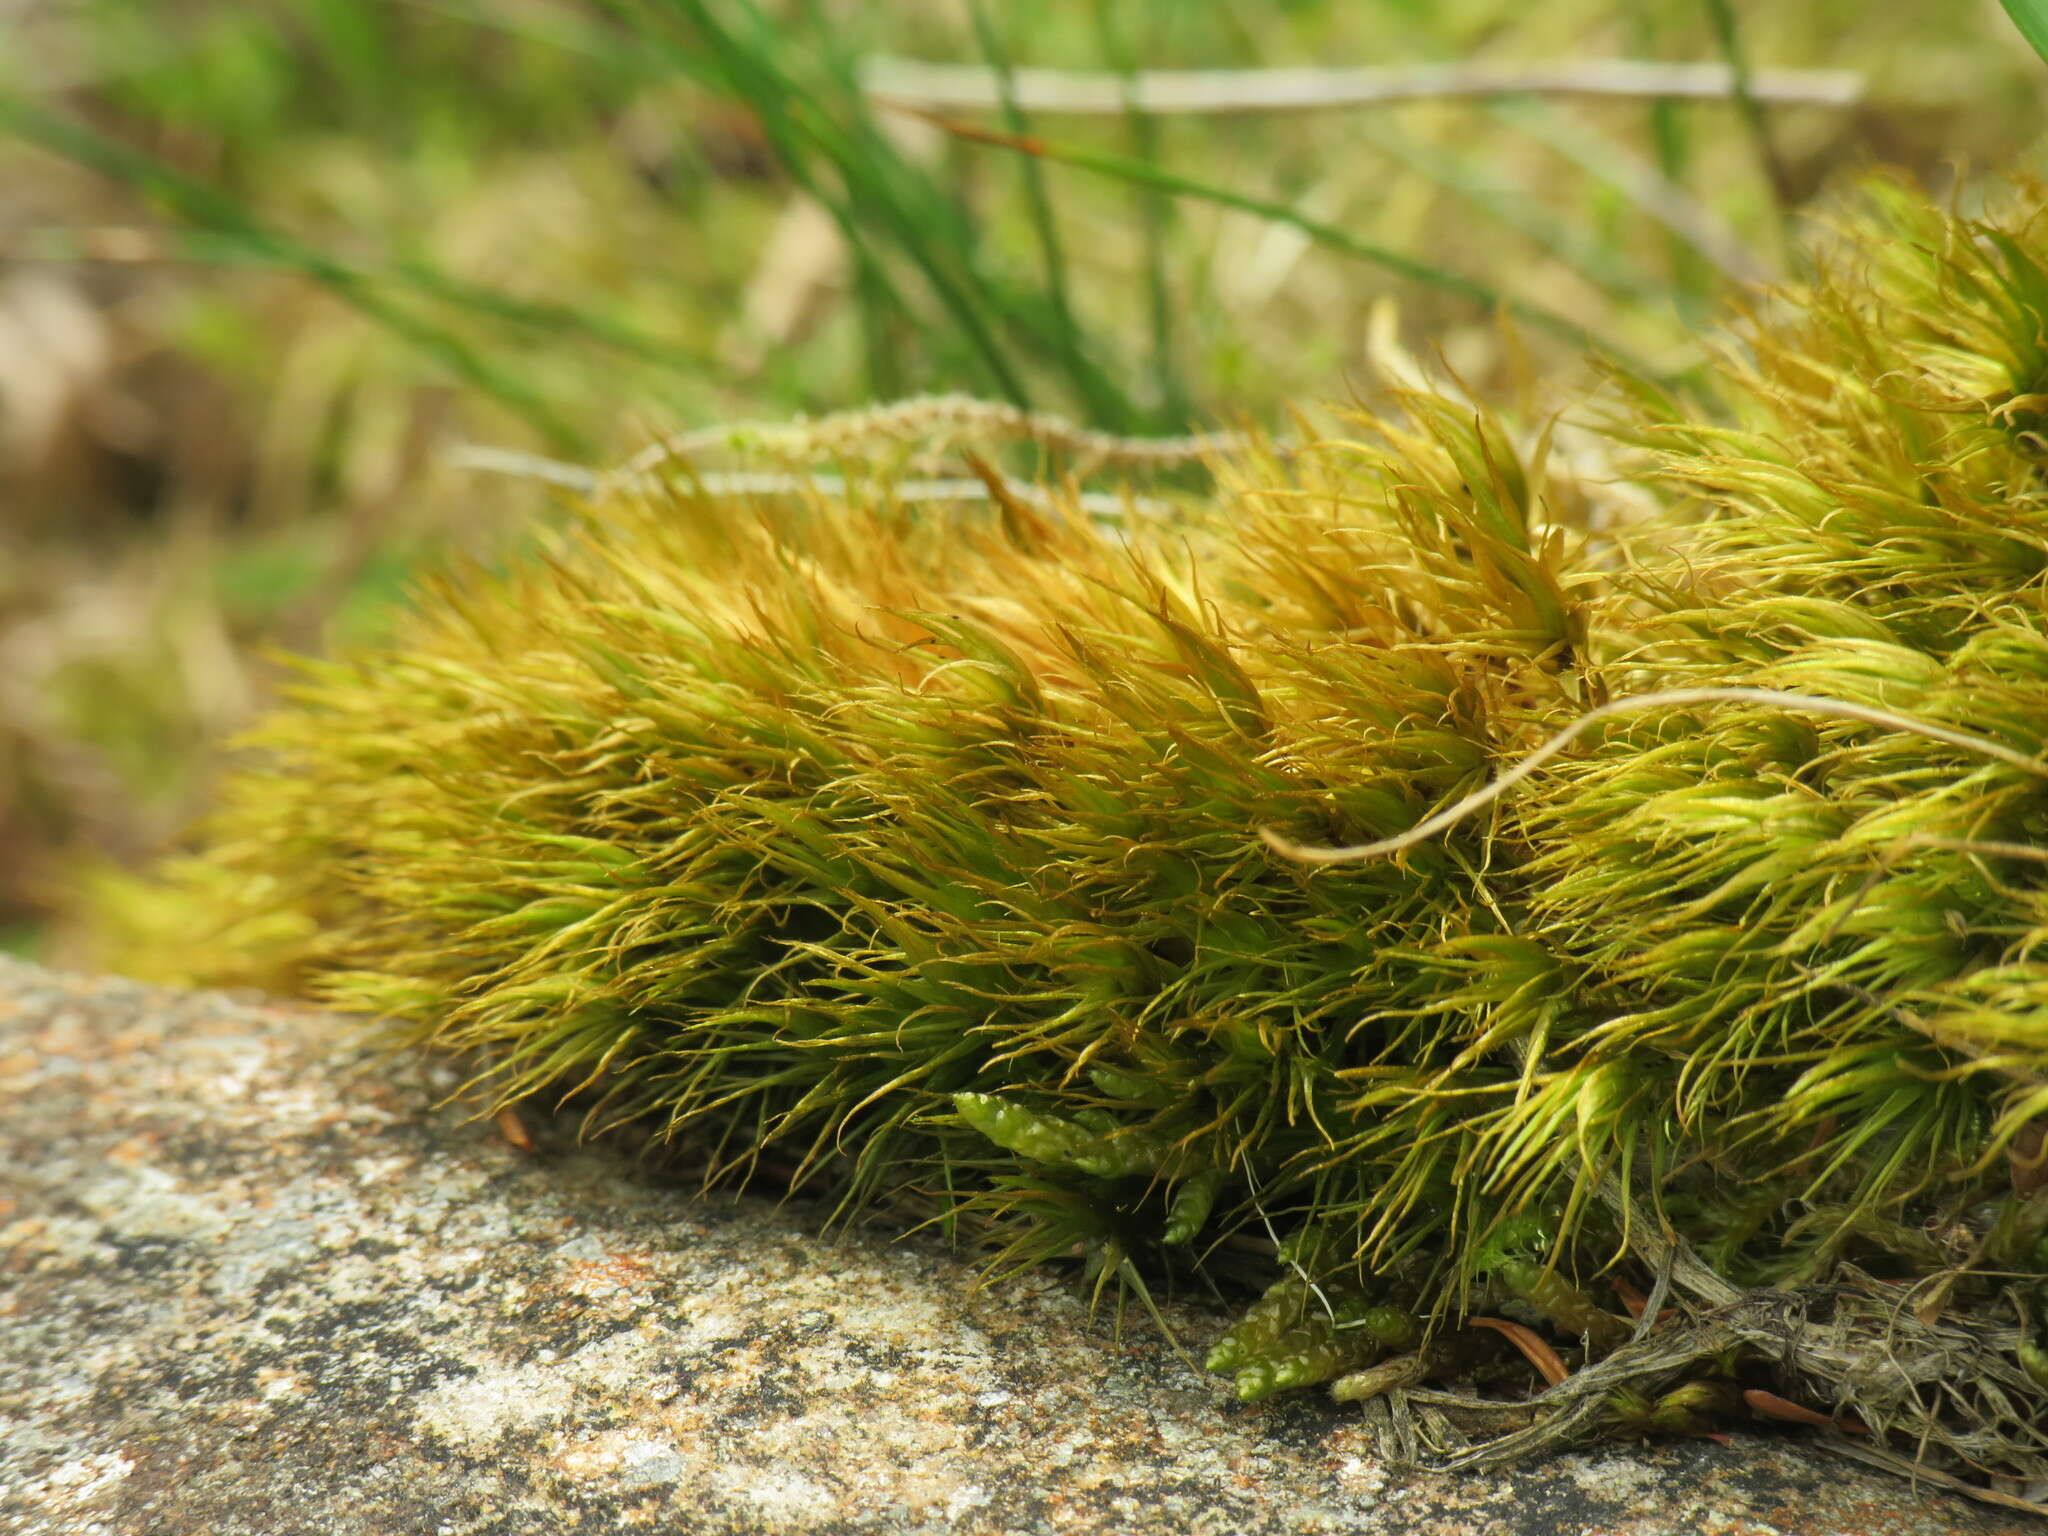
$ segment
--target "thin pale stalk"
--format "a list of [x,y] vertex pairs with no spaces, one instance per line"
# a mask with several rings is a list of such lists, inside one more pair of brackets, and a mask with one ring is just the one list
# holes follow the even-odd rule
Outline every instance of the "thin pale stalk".
[[1987,739],[1888,711],[1832,699],[1777,690],[1740,687],[1707,687],[1659,691],[1598,706],[1555,734],[1496,779],[1401,834],[1369,843],[1340,847],[1318,847],[1297,843],[1263,827],[1259,833],[1268,846],[1288,857],[1314,864],[1352,863],[1392,855],[1429,839],[1495,802],[1565,750],[1586,731],[1607,720],[1654,709],[1722,703],[1750,704],[1853,721],[1944,743],[2048,779],[2048,762]]

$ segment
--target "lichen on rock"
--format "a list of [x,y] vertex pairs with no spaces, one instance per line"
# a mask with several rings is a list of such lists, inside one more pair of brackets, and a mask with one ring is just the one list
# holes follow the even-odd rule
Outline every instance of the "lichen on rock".
[[[548,1536],[642,1530],[724,1536],[833,1531],[854,1536],[1163,1536],[1371,1531],[1377,1536],[1540,1536],[1544,1532],[1721,1531],[1759,1536],[2018,1536],[2032,1524],[1759,1439],[1605,1451],[1482,1478],[1402,1477],[1382,1463],[1356,1415],[1308,1400],[1243,1409],[1206,1391],[1155,1333],[1115,1334],[1064,1281],[1044,1274],[985,1289],[936,1235],[901,1242],[870,1228],[817,1236],[816,1211],[747,1197],[707,1199],[620,1147],[578,1148],[574,1124],[532,1115],[536,1154],[440,1101],[454,1082],[444,1063],[367,1057],[348,1045],[350,1022],[269,1004],[49,973],[0,958],[0,1530],[11,1536]],[[1174,1328],[1192,1334],[1209,1320],[1186,1302],[1164,1303]]]

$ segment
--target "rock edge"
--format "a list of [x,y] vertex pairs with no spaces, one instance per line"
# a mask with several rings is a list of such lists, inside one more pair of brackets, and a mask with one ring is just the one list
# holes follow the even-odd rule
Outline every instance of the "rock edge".
[[[977,1289],[973,1268],[936,1240],[818,1234],[819,1209],[696,1195],[612,1149],[576,1148],[544,1126],[536,1154],[436,1103],[453,1083],[437,1065],[363,1058],[341,1020],[283,1005],[66,975],[0,959],[0,1532],[10,1536],[542,1536],[625,1531],[919,1536],[923,1533],[1513,1536],[2034,1536],[2041,1526],[1760,1438],[1604,1451],[1480,1478],[1405,1477],[1380,1462],[1355,1415],[1309,1400],[1243,1409],[1135,1324],[1120,1340],[1057,1275]],[[1170,1314],[1190,1338],[1207,1338],[1217,1321],[1183,1306]]]

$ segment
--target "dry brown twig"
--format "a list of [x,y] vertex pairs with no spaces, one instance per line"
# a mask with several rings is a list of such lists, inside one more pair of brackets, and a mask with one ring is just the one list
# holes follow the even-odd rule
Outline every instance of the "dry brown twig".
[[[1026,112],[1054,115],[1123,115],[1132,111],[1150,114],[1220,115],[1331,110],[1424,99],[1537,95],[1622,99],[1727,100],[1735,90],[1734,72],[1724,63],[1612,59],[1533,64],[1478,61],[1422,65],[1196,70],[1142,70],[1130,76],[1025,67],[1011,71],[1012,98]],[[937,63],[875,55],[862,64],[862,86],[876,101],[931,110],[992,111],[1004,100],[995,71],[980,65]],[[1845,70],[1764,70],[1751,78],[1752,95],[1766,104],[1851,107],[1865,96],[1864,76]]]

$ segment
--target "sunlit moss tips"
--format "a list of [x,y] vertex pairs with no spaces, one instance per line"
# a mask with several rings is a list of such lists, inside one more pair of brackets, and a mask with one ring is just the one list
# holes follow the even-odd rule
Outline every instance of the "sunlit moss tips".
[[[1691,1433],[1826,1385],[1830,1409],[1965,1476],[2048,1477],[2040,1449],[1993,1426],[2001,1400],[2039,1414],[2039,1122],[2048,1100],[2048,490],[2035,411],[2048,377],[2048,233],[2020,210],[1973,223],[1880,184],[1798,290],[1759,304],[1693,405],[1647,388],[1602,429],[1505,420],[1451,395],[1402,397],[1287,458],[1250,453],[1174,520],[993,517],[872,502],[712,501],[686,487],[593,505],[541,559],[429,588],[397,645],[310,671],[191,856],[103,898],[113,958],[160,975],[288,986],[388,1017],[398,1038],[477,1054],[495,1096],[576,1095],[600,1124],[703,1146],[713,1168],[835,1183],[846,1200],[948,1213],[1010,1266],[1079,1258],[1101,1284],[1151,1289],[1190,1272],[1271,1287],[1208,1355],[1245,1400],[1325,1381],[1346,1401],[1408,1391],[1433,1374],[1499,1393],[1551,1376],[1556,1444],[1592,1433]],[[1948,1397],[1753,1343],[1775,1285],[1855,1334],[1889,1285],[1936,1299],[1897,1328],[1938,1330]],[[1391,856],[1313,866],[1269,847],[1367,844],[1404,833],[1549,741],[1554,753],[1500,794]]]

